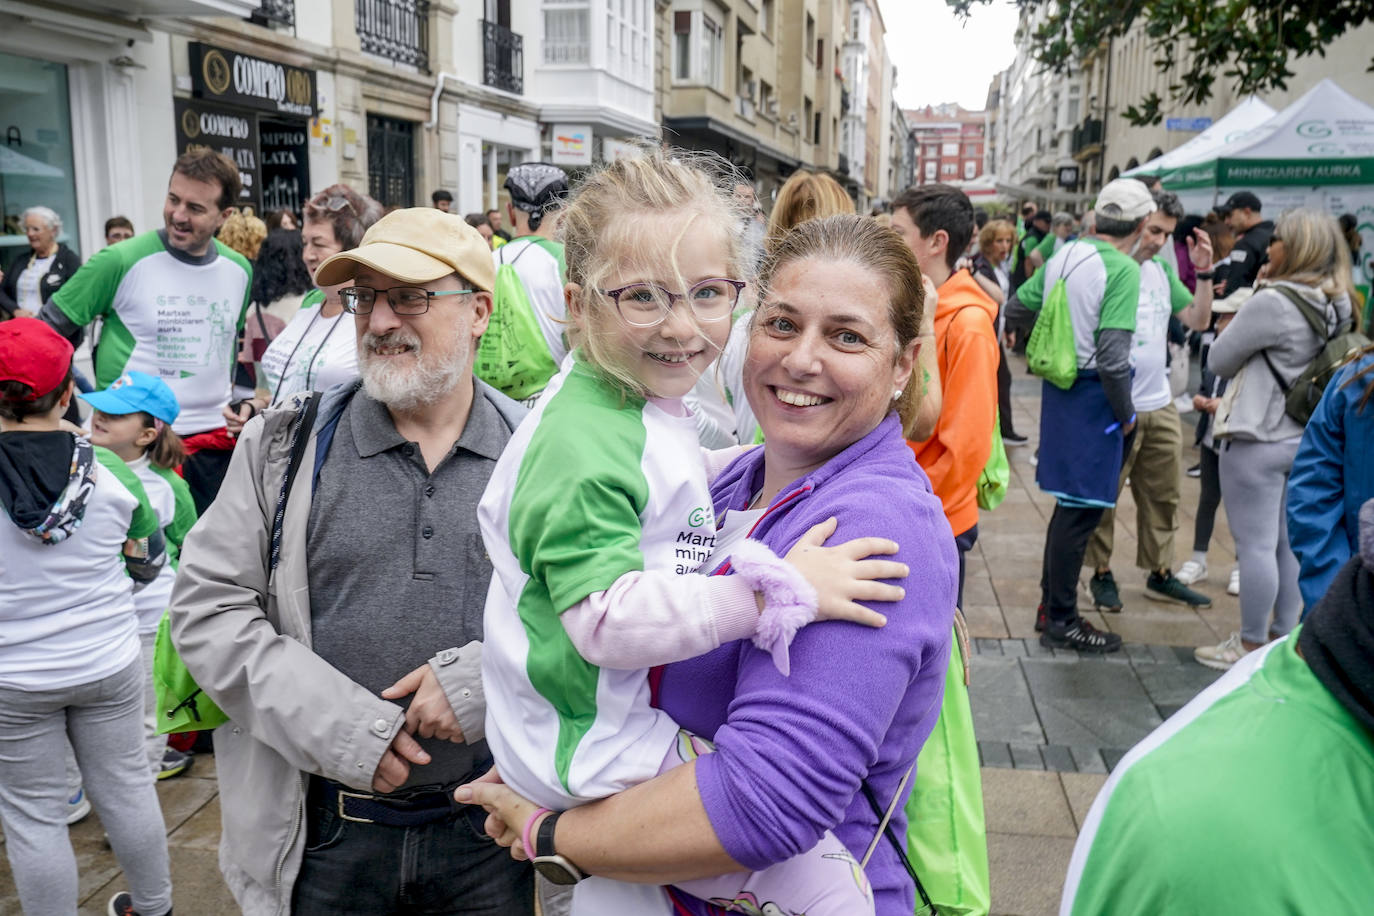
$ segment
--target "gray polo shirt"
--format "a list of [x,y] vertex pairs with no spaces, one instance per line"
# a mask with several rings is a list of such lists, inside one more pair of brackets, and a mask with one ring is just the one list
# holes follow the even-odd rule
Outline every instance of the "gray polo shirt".
[[[481,640],[484,606],[492,570],[478,527],[477,506],[511,431],[495,407],[477,387],[466,427],[453,448],[430,474],[418,445],[401,436],[384,406],[359,389],[341,415],[312,500],[307,537],[313,651],[355,682],[378,693],[437,654]],[[432,757],[431,764],[413,767],[407,786],[447,784],[469,775],[489,754],[484,740],[472,745],[420,738],[419,742]],[[480,693],[480,672],[474,665],[472,691]]]

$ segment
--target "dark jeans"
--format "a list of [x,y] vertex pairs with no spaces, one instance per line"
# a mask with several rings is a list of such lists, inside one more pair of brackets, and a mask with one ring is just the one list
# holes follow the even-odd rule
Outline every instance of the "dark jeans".
[[198,516],[203,515],[213,502],[226,474],[233,454],[232,450],[221,450],[202,449],[184,460],[182,467],[182,475],[192,496]]
[[966,569],[966,555],[972,548],[976,542],[978,534],[978,529],[976,524],[963,533],[955,537],[955,542],[958,553],[959,566],[958,575],[957,602],[956,606],[962,609]]
[[1000,432],[1004,437],[1014,433],[1012,418],[1011,385],[1012,380],[1004,345],[999,340],[999,361],[996,378],[997,382]]
[[1200,493],[1195,524],[1194,550],[1204,553],[1208,550],[1214,527],[1216,513],[1221,500],[1221,494],[1219,476],[1219,456],[1216,450],[1202,446],[1200,450]]
[[422,826],[406,828],[354,822],[341,819],[336,807],[321,803],[317,780],[313,778],[306,818],[306,849],[292,897],[292,916],[439,916],[527,916],[534,913],[534,876],[530,863],[514,861],[506,850],[484,835],[485,810],[471,805],[455,816]]
[[1072,507],[1057,503],[1050,520],[1046,536],[1041,580],[1042,602],[1051,622],[1069,624],[1079,616],[1077,610],[1079,577],[1089,540],[1100,521],[1105,510],[1101,507]]

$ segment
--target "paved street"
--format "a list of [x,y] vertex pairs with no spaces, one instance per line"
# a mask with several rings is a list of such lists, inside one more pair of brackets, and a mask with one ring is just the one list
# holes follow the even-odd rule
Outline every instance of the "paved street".
[[[973,706],[982,757],[995,913],[1033,916],[1054,913],[1074,838],[1098,789],[1122,753],[1217,676],[1192,660],[1191,647],[1226,637],[1239,621],[1236,600],[1223,593],[1233,546],[1223,517],[1219,517],[1210,557],[1211,579],[1199,588],[1214,598],[1214,608],[1200,612],[1144,598],[1144,574],[1134,570],[1134,509],[1128,494],[1118,514],[1114,568],[1126,608],[1120,615],[1089,615],[1093,623],[1121,633],[1128,643],[1122,654],[1104,659],[1041,649],[1032,630],[1045,523],[1053,503],[1033,486],[1032,446],[1011,451],[1013,487],[1002,507],[980,520],[980,539],[971,557],[965,608],[975,649],[972,665]],[[219,820],[213,757],[201,757],[190,775],[159,784],[169,835],[178,911],[226,915],[236,911],[219,877],[215,851]],[[82,914],[100,914],[108,897],[122,886],[117,864],[104,844],[98,820],[94,815],[71,831],[81,873]],[[1016,427],[1034,439],[1039,382],[1024,375],[1018,364],[1015,369]],[[1190,552],[1197,481],[1184,477],[1176,567]],[[19,913],[7,864],[0,861],[0,916]],[[1184,454],[1184,466],[1193,463],[1195,451]]]

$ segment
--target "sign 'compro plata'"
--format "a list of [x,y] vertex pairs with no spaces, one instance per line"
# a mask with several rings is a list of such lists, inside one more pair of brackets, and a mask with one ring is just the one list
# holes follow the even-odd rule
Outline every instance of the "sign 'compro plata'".
[[190,42],[188,47],[193,93],[197,98],[228,103],[307,118],[316,115],[316,83],[313,71],[198,42]]

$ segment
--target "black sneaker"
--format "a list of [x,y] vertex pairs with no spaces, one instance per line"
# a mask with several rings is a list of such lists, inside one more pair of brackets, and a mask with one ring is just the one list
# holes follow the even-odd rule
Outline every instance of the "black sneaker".
[[1003,433],[1002,438],[1005,447],[1021,447],[1026,445],[1029,441],[1027,437],[1013,431],[1009,433]]
[[1067,624],[1047,623],[1044,631],[1040,637],[1040,644],[1047,648],[1057,648],[1074,649],[1081,652],[1104,654],[1115,652],[1121,648],[1122,640],[1120,636],[1114,633],[1099,631],[1088,622],[1080,617]]
[[[133,908],[131,894],[127,892],[118,892],[108,901],[106,912],[107,916],[140,916],[139,912]],[[172,910],[168,910],[164,916],[172,916]]]
[[1040,604],[1037,609],[1034,627],[1035,632],[1039,633],[1044,631],[1048,623],[1048,616],[1044,605]]
[[1200,463],[1189,467],[1186,471],[1186,475],[1191,478],[1200,478],[1201,468]]
[[157,780],[169,779],[183,774],[190,769],[194,761],[194,755],[189,752],[181,752],[169,746],[165,750],[156,775]]
[[1183,584],[1172,572],[1161,573],[1157,571],[1150,573],[1146,583],[1146,595],[1154,600],[1187,605],[1194,608],[1207,608],[1212,606],[1211,599]]
[[1122,610],[1122,604],[1113,575],[1109,569],[1107,572],[1093,575],[1089,583],[1094,604],[1097,610],[1108,612],[1117,613]]

